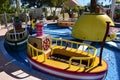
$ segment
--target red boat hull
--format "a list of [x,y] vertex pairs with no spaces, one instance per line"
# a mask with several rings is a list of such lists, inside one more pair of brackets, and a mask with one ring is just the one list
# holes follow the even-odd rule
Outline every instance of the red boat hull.
[[39,62],[35,60],[28,56],[28,59],[31,65],[35,68],[46,73],[50,73],[48,74],[52,75],[66,79],[75,80],[104,80],[107,74],[107,69],[103,71],[95,72],[90,72],[92,73],[88,72],[76,72],[64,70],[53,67]]

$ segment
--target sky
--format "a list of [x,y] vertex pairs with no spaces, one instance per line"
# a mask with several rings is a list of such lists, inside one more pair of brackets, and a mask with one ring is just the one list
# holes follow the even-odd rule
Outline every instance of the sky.
[[[84,6],[88,4],[88,2],[89,4],[91,0],[78,0],[78,2]],[[111,4],[110,0],[99,0],[100,4],[102,1],[104,6],[105,5]]]

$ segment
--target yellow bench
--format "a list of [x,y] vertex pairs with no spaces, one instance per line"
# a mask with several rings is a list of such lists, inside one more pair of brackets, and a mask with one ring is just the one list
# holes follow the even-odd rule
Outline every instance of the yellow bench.
[[76,49],[68,47],[66,48],[68,49],[63,49],[66,47],[62,46],[52,46],[51,49],[51,55],[55,54],[59,54],[64,56],[73,57],[92,57],[92,54],[90,54],[81,50]]
[[88,67],[93,66],[95,57],[91,54],[87,52],[80,50],[78,50],[73,48],[67,47],[66,50],[64,46],[57,46],[53,45],[55,46],[51,46],[51,55],[57,54],[60,55],[69,57],[69,61],[68,59],[69,63],[69,68],[71,66],[72,62],[72,60],[79,60],[80,62],[80,64],[78,64],[87,68],[90,68]]

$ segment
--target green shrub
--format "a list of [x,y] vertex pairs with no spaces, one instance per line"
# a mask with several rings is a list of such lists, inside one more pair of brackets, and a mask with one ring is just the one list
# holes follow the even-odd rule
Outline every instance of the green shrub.
[[[15,17],[15,13],[9,13],[11,14],[7,13],[6,12],[7,18],[7,23],[12,23],[12,17]],[[18,14],[18,16],[22,22],[25,22],[25,14],[23,12],[22,14]],[[5,19],[4,14],[0,14],[0,22],[1,24],[5,24]]]

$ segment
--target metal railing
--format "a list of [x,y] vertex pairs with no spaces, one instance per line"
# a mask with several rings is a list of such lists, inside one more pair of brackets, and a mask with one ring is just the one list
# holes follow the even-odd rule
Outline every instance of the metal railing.
[[[95,60],[94,60],[96,56],[97,50],[96,48],[87,44],[82,43],[78,42],[71,41],[62,39],[55,38],[51,38],[52,40],[51,39],[51,44],[49,45],[52,45],[51,48],[53,47],[53,48],[57,46],[65,46],[65,44],[63,43],[68,42],[69,44],[67,47],[71,48],[75,48],[77,52],[78,49],[77,49],[81,44],[83,48],[82,47],[82,52],[86,52],[90,54],[92,54],[92,56],[90,56],[84,57],[86,56],[82,57],[78,57],[72,56],[70,57],[68,67],[70,68],[72,64],[72,60],[79,60],[80,61],[80,65],[79,63],[80,67],[82,64],[83,66],[82,61],[85,61],[83,60],[87,61],[87,63],[86,67],[88,68],[93,65]],[[27,53],[30,57],[32,57],[36,56],[36,61],[38,58],[40,52],[42,56],[43,54],[44,59],[43,57],[44,61],[43,59],[44,62],[46,58],[46,53],[42,50],[36,48],[28,42]],[[88,49],[86,51],[84,50],[84,46],[88,46]],[[55,51],[51,50],[51,54]],[[92,64],[91,62],[92,59]]]
[[38,55],[39,53],[43,54],[44,60],[42,61],[45,61],[45,57],[46,57],[45,53],[41,50],[36,48],[28,42],[27,45],[27,54],[31,57],[37,56],[36,59],[37,61],[38,59]]
[[[52,38],[52,41],[54,41],[54,47],[57,46],[66,46],[62,43],[66,43],[65,42],[70,44],[66,47],[72,48],[76,48],[76,53],[78,51],[78,47],[81,46],[82,46],[81,52],[82,51],[83,52],[87,52],[89,54],[93,54],[90,56],[84,57],[86,56],[82,57],[79,57],[71,56],[69,60],[69,69],[71,67],[72,61],[73,60],[79,60],[80,62],[79,66],[80,64],[80,66],[84,64],[82,64],[83,61],[87,61],[87,63],[86,68],[90,68],[88,67],[93,66],[95,59],[97,51],[98,50],[94,47],[87,44],[82,43],[78,42],[71,41],[62,39],[54,38]],[[88,46],[87,50],[84,49],[85,46]],[[51,53],[51,55],[53,51],[54,52],[53,50]],[[92,59],[92,64],[91,62]]]
[[26,28],[23,28],[25,29],[21,32],[19,32],[13,33],[15,32],[12,33],[8,31],[6,34],[6,39],[10,41],[16,41],[24,39],[27,35],[28,33]]

